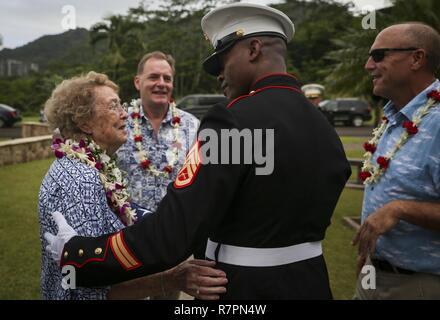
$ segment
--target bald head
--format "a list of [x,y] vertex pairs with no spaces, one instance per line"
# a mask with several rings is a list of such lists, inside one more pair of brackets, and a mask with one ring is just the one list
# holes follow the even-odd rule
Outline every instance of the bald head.
[[255,43],[254,41],[258,40],[259,45],[258,46],[260,52],[257,56],[257,58],[254,62],[258,64],[260,68],[267,69],[269,70],[261,70],[264,72],[270,72],[270,70],[279,69],[285,69],[285,60],[287,52],[287,46],[285,40],[279,37],[267,36],[259,36],[246,39],[243,41],[244,47],[248,49],[253,47]]
[[394,41],[399,42],[399,45],[403,47],[416,47],[425,50],[427,57],[427,69],[434,74],[440,67],[440,35],[436,30],[426,24],[415,22],[410,22],[393,25],[383,30],[379,35],[386,36],[394,39]]
[[262,50],[267,52],[268,54],[272,54],[277,55],[283,58],[285,58],[287,51],[287,47],[286,42],[282,39],[278,37],[270,37],[267,36],[263,37],[259,37],[263,44]]

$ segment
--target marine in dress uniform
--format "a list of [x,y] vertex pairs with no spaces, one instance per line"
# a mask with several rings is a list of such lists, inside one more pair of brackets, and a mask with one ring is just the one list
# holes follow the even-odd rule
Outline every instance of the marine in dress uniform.
[[319,106],[319,104],[322,100],[322,98],[325,88],[324,86],[317,84],[309,84],[302,86],[302,88],[301,88],[305,95],[310,101],[313,105],[318,106]]
[[[302,92],[298,80],[292,75],[280,72],[265,75],[255,80],[248,94],[212,107],[201,123],[200,130],[209,129],[219,133],[223,129],[274,129],[274,169],[270,175],[257,175],[255,170],[259,165],[254,161],[249,164],[211,164],[203,162],[201,149],[206,142],[198,140],[189,152],[185,163],[174,183],[169,185],[167,193],[156,213],[117,233],[94,238],[73,237],[66,243],[62,252],[61,265],[75,265],[77,286],[95,286],[112,284],[168,269],[187,258],[196,246],[208,238],[206,257],[217,261],[218,268],[226,272],[228,279],[227,292],[221,298],[230,299],[328,299],[332,298],[321,244],[340,194],[351,172],[338,136],[318,110],[313,108]],[[293,36],[294,28],[289,18],[280,11],[264,6],[239,3],[215,9],[202,19],[202,28],[216,50],[204,63],[205,71],[217,76],[222,69],[222,55],[244,39],[261,36],[278,37],[288,42]],[[77,253],[82,249],[82,257]]]

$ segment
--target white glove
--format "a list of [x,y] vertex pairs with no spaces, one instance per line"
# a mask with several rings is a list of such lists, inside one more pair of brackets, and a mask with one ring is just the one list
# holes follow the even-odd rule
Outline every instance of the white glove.
[[53,259],[59,264],[61,259],[62,252],[65,245],[71,238],[77,235],[77,233],[67,222],[61,212],[56,211],[51,214],[58,228],[58,233],[56,236],[48,232],[44,232],[44,238],[47,240],[48,244],[46,247],[46,251],[50,253]]

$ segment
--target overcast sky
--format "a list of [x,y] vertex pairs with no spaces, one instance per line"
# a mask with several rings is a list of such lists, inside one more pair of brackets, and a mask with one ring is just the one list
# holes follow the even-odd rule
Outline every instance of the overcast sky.
[[[69,18],[72,12],[70,8],[75,8],[76,24],[79,27],[83,27],[88,28],[95,23],[101,21],[103,17],[112,14],[126,14],[129,7],[136,7],[140,2],[140,0],[8,0],[0,0],[0,34],[3,38],[3,43],[4,47],[13,48],[23,45],[44,35],[51,34],[58,34],[67,30],[62,27],[62,22],[66,23],[73,22]],[[377,8],[382,7],[389,1],[386,0],[353,0],[359,10],[368,4]],[[264,4],[282,2],[279,0],[248,0],[244,2]],[[341,2],[350,2],[347,0],[338,0]]]

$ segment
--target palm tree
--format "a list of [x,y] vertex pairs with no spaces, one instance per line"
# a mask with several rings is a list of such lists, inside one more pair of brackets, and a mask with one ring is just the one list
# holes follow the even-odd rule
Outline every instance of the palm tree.
[[143,41],[146,51],[159,50],[171,54],[176,60],[176,74],[174,80],[174,94],[176,98],[190,93],[216,90],[217,84],[214,78],[207,75],[203,72],[201,62],[212,50],[208,42],[204,39],[200,25],[200,21],[203,15],[209,11],[215,4],[232,1],[218,0],[167,0],[155,1],[160,4],[159,8],[150,11],[149,6],[154,7],[155,2],[152,0],[145,6],[141,6],[129,11],[140,20],[144,21]]
[[326,81],[331,92],[345,95],[368,96],[371,88],[368,74],[364,70],[364,66],[368,57],[369,49],[377,34],[377,30],[371,30],[360,32],[354,30],[350,30],[339,39],[333,39],[333,43],[341,49],[330,52],[325,57],[334,63],[326,69],[327,76]]
[[121,66],[127,60],[123,53],[124,52],[124,48],[133,43],[141,45],[141,36],[139,31],[143,29],[143,27],[141,23],[132,19],[131,15],[127,16],[115,15],[114,16],[106,17],[104,22],[100,22],[91,27],[91,43],[95,46],[102,41],[106,41],[109,53],[108,57],[110,66],[112,67],[112,77],[116,82],[119,77],[119,70]]
[[341,96],[350,96],[361,97],[369,101],[373,108],[375,115],[376,123],[380,117],[381,103],[372,94],[372,85],[371,78],[364,69],[365,64],[368,56],[369,49],[377,34],[375,30],[359,32],[350,31],[339,39],[335,39],[332,41],[342,49],[328,53],[327,58],[335,63],[325,69],[327,75],[326,80],[326,87],[328,92]]
[[407,1],[399,0],[393,0],[394,6],[392,12],[392,17],[394,22],[415,21],[420,21],[425,23],[431,26],[438,31],[440,31],[440,1],[430,0]]
[[[331,52],[326,57],[334,62],[324,70],[327,74],[326,81],[326,87],[332,94],[358,96],[363,97],[370,101],[375,108],[376,118],[376,123],[380,118],[380,105],[384,102],[375,97],[371,94],[372,90],[371,78],[363,68],[368,57],[369,49],[379,31],[389,25],[401,22],[410,21],[419,21],[424,22],[434,27],[435,29],[440,30],[440,2],[433,0],[421,0],[415,1],[393,0],[393,7],[378,11],[376,19],[378,24],[376,30],[351,29],[344,33],[338,38],[332,41],[338,45],[339,49]],[[359,26],[362,26],[359,20]]]

